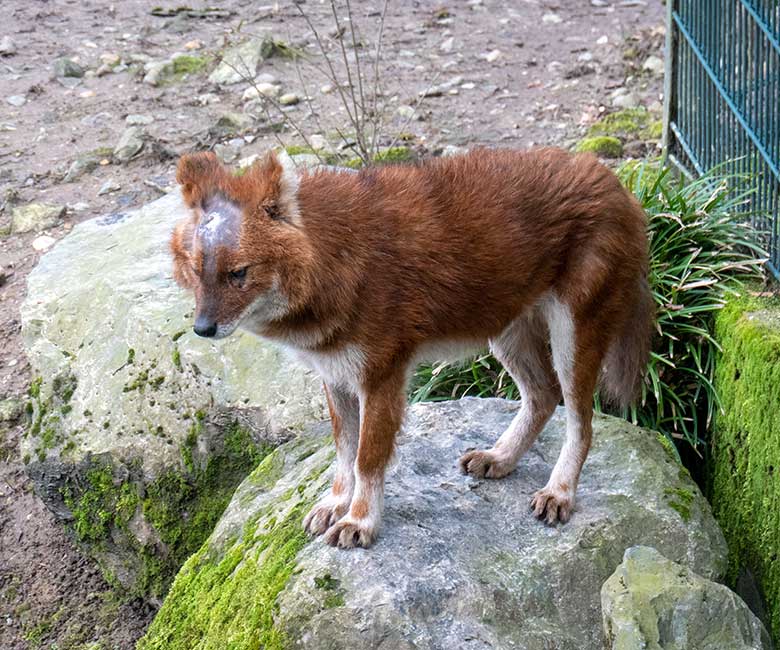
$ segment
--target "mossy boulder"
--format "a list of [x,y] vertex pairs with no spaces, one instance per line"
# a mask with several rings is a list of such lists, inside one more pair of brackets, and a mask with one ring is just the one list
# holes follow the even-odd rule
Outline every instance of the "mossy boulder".
[[756,297],[747,293],[728,302],[716,319],[716,337],[723,350],[717,362],[715,384],[722,404],[713,426],[710,485],[709,489],[715,515],[724,530],[730,549],[730,580],[736,582],[740,570],[750,571],[757,580],[768,609],[768,624],[775,640],[780,641],[780,487],[780,334],[780,298]]
[[605,636],[609,650],[769,650],[771,643],[765,628],[744,602],[725,586],[703,578],[688,568],[665,558],[652,547],[635,547],[627,550],[622,563],[604,585],[601,594]]
[[608,136],[616,137],[622,140],[640,140],[655,141],[660,140],[662,133],[662,121],[645,108],[639,107],[620,110],[606,115],[589,127],[587,137]]
[[30,425],[21,443],[22,455],[39,494],[58,517],[67,521],[86,550],[98,559],[106,575],[132,594],[159,600],[179,566],[207,537],[237,485],[272,447],[325,414],[319,379],[287,359],[277,348],[245,333],[217,342],[201,339],[192,332],[193,298],[172,282],[168,242],[173,223],[185,213],[179,193],[173,193],[133,212],[112,214],[80,224],[45,256],[29,276],[28,296],[22,308],[23,335],[34,377],[26,407]]
[[[528,508],[532,492],[545,484],[564,438],[565,414],[560,408],[515,472],[501,481],[476,480],[460,473],[457,459],[466,448],[490,445],[511,421],[519,404],[501,400],[468,398],[459,401],[411,406],[387,482],[384,527],[376,544],[368,550],[339,551],[303,534],[301,519],[332,480],[334,452],[325,427],[316,428],[274,450],[240,486],[208,541],[183,567],[138,650],[186,650],[306,648],[312,650],[343,648],[386,649],[482,648],[539,650],[550,648],[551,638],[560,650],[604,647],[599,590],[631,545],[654,545],[670,558],[710,579],[720,579],[726,568],[726,546],[707,503],[682,467],[665,451],[656,434],[611,417],[595,418],[595,443],[584,469],[576,511],[568,524],[549,528],[535,519]],[[685,492],[688,511],[684,518],[672,505],[668,490]]]

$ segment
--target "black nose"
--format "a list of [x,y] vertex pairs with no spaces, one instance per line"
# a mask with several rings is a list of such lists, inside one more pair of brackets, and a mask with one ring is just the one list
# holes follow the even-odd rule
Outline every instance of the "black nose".
[[217,323],[203,316],[199,316],[195,321],[194,326],[194,330],[196,334],[202,337],[214,337],[217,332]]

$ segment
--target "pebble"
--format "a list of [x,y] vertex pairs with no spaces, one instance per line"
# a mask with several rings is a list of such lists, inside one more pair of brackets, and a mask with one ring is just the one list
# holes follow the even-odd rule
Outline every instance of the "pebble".
[[279,97],[279,104],[285,106],[289,106],[297,104],[300,102],[300,98],[297,94],[293,93],[285,93]]
[[79,97],[83,99],[87,99],[95,96],[96,95],[95,91],[91,90],[87,90],[80,93],[79,92]]
[[580,53],[577,58],[578,61],[583,62],[588,62],[592,61],[593,57],[592,53],[588,51],[587,51]]
[[544,23],[557,24],[561,23],[563,20],[558,14],[552,13],[544,14],[542,20]]
[[263,97],[275,97],[279,94],[280,90],[279,86],[271,83],[264,83],[260,82],[251,87],[247,88],[242,95],[242,100],[245,101],[256,99]]
[[62,57],[53,61],[53,66],[54,76],[58,78],[79,78],[83,77],[85,73],[85,69],[80,65],[71,59],[66,57]]
[[196,103],[201,106],[207,106],[213,104],[219,103],[221,100],[217,94],[213,93],[206,93],[196,96]]
[[11,232],[16,233],[22,233],[35,231],[39,232],[52,227],[58,224],[66,209],[64,205],[54,205],[39,203],[32,203],[27,205],[18,207],[13,209],[11,215]]
[[14,55],[17,51],[16,44],[10,36],[4,36],[0,41],[0,56],[10,56]]
[[254,79],[254,84],[266,83],[273,84],[277,84],[277,85],[281,83],[277,77],[272,74],[268,73],[262,73],[257,75]]
[[491,51],[484,55],[485,60],[490,63],[494,62],[500,58],[502,54],[500,50],[496,49]]
[[121,190],[121,186],[117,183],[111,179],[109,179],[102,185],[98,192],[98,196],[104,195],[110,193]]
[[331,84],[324,84],[320,89],[321,93],[326,94],[333,92],[334,88],[335,87]]
[[129,126],[143,126],[148,125],[154,122],[154,118],[152,116],[141,114],[128,114],[125,119],[125,123]]
[[6,98],[7,103],[15,107],[19,107],[23,106],[26,102],[25,97],[18,95],[12,95]]
[[240,151],[237,147],[232,146],[229,144],[216,144],[214,147],[214,152],[222,162],[228,164],[233,162],[238,158]]
[[325,150],[329,148],[329,144],[326,138],[319,134],[314,134],[309,137],[309,142],[312,148],[318,151]]
[[454,37],[449,37],[443,41],[440,45],[440,50],[444,52],[449,52],[453,49],[454,43]]
[[117,65],[121,62],[121,58],[118,54],[110,52],[105,52],[100,55],[99,58],[102,63],[106,65],[113,66]]
[[597,39],[596,43],[599,45],[603,45],[607,44],[609,40],[607,36],[605,35],[604,35]]
[[415,115],[415,110],[412,106],[406,105],[401,105],[396,109],[399,116],[405,119],[410,119]]
[[624,88],[619,88],[611,94],[612,106],[618,108],[636,108],[640,102],[637,94]]
[[664,61],[660,58],[654,55],[650,55],[645,61],[643,65],[643,69],[649,71],[654,74],[661,77],[664,73],[665,67]]
[[187,50],[197,50],[203,48],[203,43],[199,40],[191,40],[184,44],[184,48]]
[[32,247],[37,251],[42,252],[48,250],[57,240],[51,236],[45,235],[41,235],[33,240]]

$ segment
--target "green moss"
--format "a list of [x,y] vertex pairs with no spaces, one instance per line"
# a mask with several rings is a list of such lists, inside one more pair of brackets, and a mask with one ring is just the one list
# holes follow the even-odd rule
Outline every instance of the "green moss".
[[373,157],[373,161],[380,164],[385,162],[385,164],[407,162],[413,160],[413,155],[410,149],[404,146],[394,146],[380,151]]
[[780,298],[761,298],[744,295],[730,301],[716,318],[715,336],[723,349],[716,367],[715,384],[720,396],[722,408],[715,420],[712,436],[712,460],[708,486],[714,513],[725,533],[730,551],[730,579],[734,581],[741,566],[749,568],[758,580],[767,603],[771,628],[775,641],[780,641],[780,532],[780,373]]
[[181,355],[177,345],[175,345],[173,349],[172,356],[172,361],[174,366],[177,370],[182,371],[183,367],[182,368]]
[[300,501],[282,518],[264,527],[262,533],[249,529],[241,541],[236,541],[216,559],[206,546],[188,560],[176,578],[169,594],[145,637],[138,642],[137,650],[218,650],[228,647],[232,650],[280,650],[288,646],[285,636],[273,623],[277,597],[287,584],[296,566],[296,557],[308,540],[300,522],[312,503]]
[[179,55],[172,61],[174,75],[181,77],[188,74],[195,74],[202,71],[207,67],[209,62],[208,58],[190,55]]
[[129,348],[131,349],[128,349],[128,353],[127,357],[126,364],[132,364],[134,363],[135,355],[135,351],[133,348]]
[[112,467],[108,464],[95,466],[86,473],[86,485],[81,486],[71,479],[67,481],[61,491],[65,504],[72,513],[74,531],[79,541],[98,542],[107,538],[113,526],[124,526],[134,514],[139,502],[137,487],[129,482],[116,481]]
[[248,431],[234,424],[225,431],[223,452],[211,456],[203,468],[195,461],[194,452],[204,416],[199,412],[182,448],[183,462],[186,468],[186,473],[172,468],[148,486],[142,504],[144,517],[154,528],[167,550],[163,556],[151,552],[144,555],[144,570],[140,591],[160,596],[165,592],[171,578],[186,559],[197,550],[208,536],[229,502],[237,485],[270,451],[269,447],[255,442]]
[[634,139],[658,141],[662,135],[662,121],[654,118],[651,113],[642,107],[621,110],[603,117],[589,128],[587,132],[587,137],[609,136],[616,137],[622,140]]
[[657,439],[670,459],[678,463],[682,463],[677,449],[671,438],[660,432],[655,435]]
[[611,136],[593,136],[582,139],[575,148],[576,152],[592,152],[600,156],[610,158],[616,158],[621,156],[623,151],[622,143],[618,138]]
[[28,393],[31,398],[36,399],[40,399],[40,393],[43,379],[39,376],[32,381],[29,388]]
[[690,521],[691,515],[691,506],[694,499],[694,495],[691,491],[684,488],[667,488],[664,493],[668,500],[668,505],[680,514],[681,518],[686,522]]
[[332,577],[331,574],[327,573],[322,576],[315,576],[314,581],[315,587],[326,592],[323,602],[323,606],[327,609],[343,606],[345,602],[344,597],[344,593],[340,586],[340,580]]
[[126,384],[123,388],[123,392],[125,393],[137,390],[143,392],[149,379],[149,373],[147,369],[143,369],[137,373],[134,379]]

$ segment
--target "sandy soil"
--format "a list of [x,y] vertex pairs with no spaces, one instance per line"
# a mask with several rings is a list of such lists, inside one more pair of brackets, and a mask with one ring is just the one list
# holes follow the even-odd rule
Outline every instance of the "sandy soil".
[[[267,123],[259,119],[238,136],[216,133],[212,127],[227,112],[242,112],[245,83],[220,86],[207,81],[222,49],[250,34],[270,32],[275,38],[310,52],[314,39],[292,2],[266,3],[232,0],[218,3],[219,13],[151,12],[161,2],[78,0],[3,0],[1,36],[11,36],[16,52],[0,56],[0,233],[10,225],[12,208],[35,202],[67,206],[63,220],[44,234],[58,240],[81,220],[133,208],[154,199],[172,182],[176,157],[183,152],[227,143],[239,158],[263,151],[277,142]],[[642,61],[650,54],[660,55],[664,9],[659,0],[483,0],[436,2],[391,0],[385,22],[381,68],[390,118],[382,142],[386,146],[400,129],[419,155],[434,155],[448,145],[531,146],[541,144],[572,145],[598,116],[611,110],[610,93],[623,86],[636,93],[643,105],[658,108],[661,80],[642,71]],[[33,493],[16,451],[24,422],[0,422],[0,648],[131,649],[154,613],[141,602],[122,602]],[[31,375],[21,342],[19,307],[25,296],[26,277],[41,255],[32,245],[41,232],[0,236],[0,399],[24,396]],[[126,128],[126,115],[151,116],[141,154],[124,164],[104,154],[95,168],[71,182],[63,182],[73,161],[98,148],[113,148]],[[160,61],[182,51],[211,58],[205,69],[158,88],[143,82],[142,64],[121,68],[145,57]],[[320,87],[328,80],[304,73],[308,93],[321,103],[322,120],[344,129],[347,120],[335,93],[322,94]],[[292,60],[274,55],[258,69],[279,78],[284,91],[305,95]],[[356,23],[367,42],[373,42],[382,2],[353,2]],[[88,70],[73,88],[52,77],[53,61],[65,55]],[[299,4],[325,38],[333,27],[329,5],[311,0]],[[415,104],[419,93],[433,85],[446,86],[439,96],[427,97],[409,124],[396,107]],[[288,110],[309,134],[320,130],[305,100]],[[118,70],[99,76],[93,72],[114,53],[123,61]],[[293,133],[282,132],[285,143],[300,143]],[[100,194],[106,183],[117,188]]]

